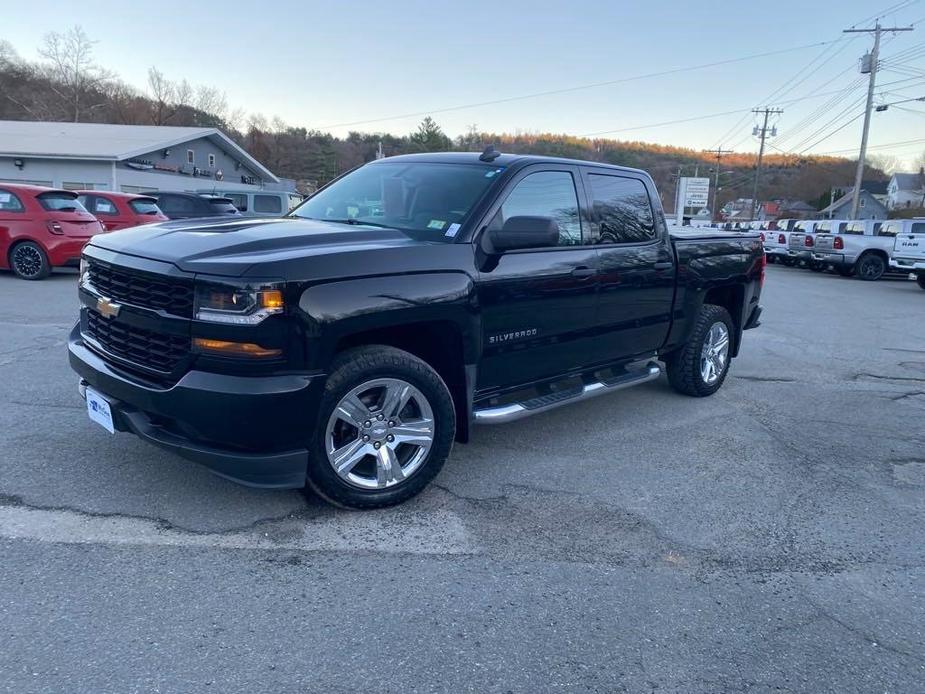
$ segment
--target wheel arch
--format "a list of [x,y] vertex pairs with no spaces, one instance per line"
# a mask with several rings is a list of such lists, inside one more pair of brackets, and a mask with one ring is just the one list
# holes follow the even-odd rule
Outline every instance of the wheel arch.
[[745,286],[737,284],[713,287],[706,292],[703,299],[703,304],[710,304],[720,306],[726,309],[733,321],[733,332],[730,356],[734,357],[738,355],[744,324]]
[[332,359],[346,350],[367,345],[384,345],[403,350],[421,359],[437,372],[446,384],[453,399],[457,422],[456,439],[461,442],[468,441],[473,379],[471,375],[474,365],[467,367],[465,338],[463,328],[452,319],[417,321],[379,326],[343,335],[334,343],[331,355]]

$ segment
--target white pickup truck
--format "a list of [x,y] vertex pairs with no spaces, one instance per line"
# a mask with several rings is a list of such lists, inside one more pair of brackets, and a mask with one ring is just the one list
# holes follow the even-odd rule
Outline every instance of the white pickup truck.
[[914,218],[905,220],[892,220],[886,224],[895,225],[896,230],[892,256],[890,260],[890,267],[900,271],[914,273],[919,287],[925,290],[925,218]]

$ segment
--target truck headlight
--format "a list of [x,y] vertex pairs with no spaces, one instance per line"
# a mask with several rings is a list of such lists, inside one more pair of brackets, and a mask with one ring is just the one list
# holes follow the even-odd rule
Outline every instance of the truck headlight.
[[81,256],[79,267],[79,275],[78,286],[82,287],[87,285],[88,281],[89,261],[85,258]]
[[197,284],[195,294],[195,317],[199,320],[220,323],[244,325],[256,325],[272,315],[282,313],[285,309],[283,294],[280,283],[258,281],[250,281],[245,284],[237,285],[213,283]]

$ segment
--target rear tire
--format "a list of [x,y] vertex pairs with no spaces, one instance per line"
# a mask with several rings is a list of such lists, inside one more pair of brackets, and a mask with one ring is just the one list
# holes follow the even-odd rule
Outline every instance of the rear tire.
[[47,256],[42,248],[33,241],[25,241],[17,244],[10,250],[8,259],[10,268],[19,278],[27,280],[41,280],[47,278],[51,272],[51,267]]
[[923,290],[925,290],[925,273],[918,273],[916,276],[916,281],[919,287]]
[[866,281],[877,281],[882,277],[886,270],[886,262],[880,255],[873,253],[864,253],[858,260],[855,266],[856,276],[860,279]]
[[[705,397],[713,394],[721,387],[728,373],[731,358],[734,329],[731,317],[726,309],[718,305],[704,304],[685,345],[666,358],[667,371],[669,382],[674,389],[683,394],[695,397]],[[721,344],[723,333],[725,337],[725,345]]]
[[326,383],[317,420],[314,425],[307,470],[307,486],[330,503],[352,509],[374,509],[402,503],[421,492],[438,474],[450,452],[455,433],[455,408],[450,392],[443,380],[427,363],[407,352],[388,346],[373,345],[346,351],[336,359]]
[[789,257],[783,257],[781,260],[782,264],[783,264],[788,267],[793,267],[795,264],[795,260]]

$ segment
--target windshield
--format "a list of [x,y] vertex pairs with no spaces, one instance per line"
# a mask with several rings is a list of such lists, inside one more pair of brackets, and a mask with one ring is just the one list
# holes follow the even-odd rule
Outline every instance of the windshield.
[[141,215],[157,215],[162,213],[154,200],[140,199],[130,200],[130,206],[135,213]]
[[292,212],[290,216],[353,224],[367,224],[398,229],[417,239],[451,242],[473,206],[503,169],[497,166],[470,164],[458,164],[379,162],[359,168],[317,193]]
[[77,197],[64,193],[51,192],[40,194],[37,199],[45,209],[51,211],[74,212],[79,212],[88,213],[82,204],[78,201]]

